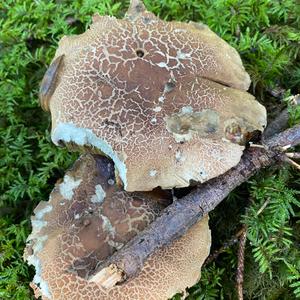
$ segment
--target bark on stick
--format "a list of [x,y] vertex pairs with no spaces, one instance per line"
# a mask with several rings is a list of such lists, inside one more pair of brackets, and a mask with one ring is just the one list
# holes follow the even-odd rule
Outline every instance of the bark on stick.
[[246,181],[260,169],[281,161],[284,154],[281,150],[300,144],[300,124],[265,141],[264,148],[256,147],[251,147],[245,151],[243,156],[239,164],[228,172],[201,185],[185,197],[176,201],[166,208],[161,215],[145,230],[134,238],[123,248],[115,253],[101,265],[95,272],[96,273],[109,266],[117,266],[117,269],[122,271],[123,275],[121,280],[125,280],[136,276],[149,256],[159,248],[164,247],[180,237],[194,224],[211,211],[234,189],[241,184]]

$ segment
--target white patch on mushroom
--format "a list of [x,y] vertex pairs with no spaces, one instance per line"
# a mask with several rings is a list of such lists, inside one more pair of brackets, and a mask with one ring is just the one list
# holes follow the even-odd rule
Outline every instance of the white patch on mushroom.
[[192,140],[193,136],[195,133],[191,131],[189,131],[189,132],[185,134],[181,134],[173,133],[173,136],[176,142],[179,143],[186,142]]
[[[41,262],[37,255],[43,248],[43,243],[47,240],[48,236],[47,235],[39,237],[35,237],[34,242],[32,246],[33,254],[27,257],[26,259],[29,265],[33,265],[36,273],[33,279],[33,283],[34,283],[39,286],[42,295],[50,299],[52,298],[48,284],[42,277],[42,267]],[[35,236],[36,232],[32,231],[34,232],[28,237],[27,241],[33,239],[31,238]]]
[[35,212],[35,217],[38,219],[42,219],[46,213],[50,213],[48,212],[52,211],[53,207],[50,205],[45,206],[43,209],[42,209],[37,212],[36,214]]
[[157,64],[158,66],[162,68],[166,68],[167,66],[168,65],[164,62],[161,62]]
[[108,217],[107,217],[103,215],[101,215],[103,222],[103,230],[112,235],[112,237],[114,237],[116,232],[115,233],[115,229],[112,225]]
[[181,109],[181,113],[184,114],[192,114],[193,112],[193,108],[190,106],[183,106]]
[[74,218],[76,219],[76,220],[80,218],[80,215],[79,214],[75,214]]
[[66,143],[73,142],[78,145],[81,146],[85,145],[89,146],[93,146],[99,149],[107,156],[111,158],[114,162],[124,186],[125,191],[126,190],[127,184],[127,179],[126,177],[127,169],[124,163],[118,156],[114,151],[110,145],[103,139],[99,138],[95,135],[91,129],[89,129],[78,127],[72,123],[59,123],[56,127],[52,133],[51,137],[54,144],[58,145],[60,139]]
[[32,219],[31,221],[32,227],[36,232],[38,232],[44,227],[48,224],[46,223],[48,222],[40,220],[36,220]]
[[188,53],[181,52],[181,50],[180,50],[178,51],[177,52],[177,58],[180,59],[188,59],[192,56]]
[[95,186],[95,195],[92,196],[91,201],[93,203],[97,203],[101,204],[105,198],[106,194],[101,185],[99,184]]
[[157,119],[156,118],[152,118],[150,121],[151,124],[156,124],[157,123]]
[[183,156],[182,151],[178,150],[177,150],[175,154],[175,158],[177,162],[183,162],[187,159]]
[[186,30],[184,29],[177,29],[179,28],[175,29],[174,30],[175,33],[186,32]]
[[156,107],[152,110],[155,112],[159,112],[163,109],[159,106]]
[[153,169],[149,171],[149,175],[152,177],[155,177],[157,174],[157,170]]
[[59,186],[59,190],[61,194],[65,199],[70,200],[72,199],[74,192],[73,190],[79,186],[82,180],[81,179],[77,180],[73,180],[75,179],[68,175],[65,175],[64,177],[63,184],[62,182]]
[[158,101],[163,103],[165,99],[165,97],[164,96],[160,96],[158,99]]
[[109,185],[114,185],[115,183],[116,182],[112,179],[109,179],[108,182]]

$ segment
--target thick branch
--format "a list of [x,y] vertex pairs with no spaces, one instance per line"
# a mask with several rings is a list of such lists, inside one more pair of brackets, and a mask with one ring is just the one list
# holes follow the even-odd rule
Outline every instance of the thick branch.
[[123,272],[122,280],[133,277],[140,271],[147,258],[159,248],[166,246],[183,235],[190,227],[211,211],[234,189],[254,174],[260,169],[281,160],[282,154],[279,149],[286,146],[294,146],[300,143],[300,124],[279,134],[265,142],[265,148],[250,148],[246,150],[239,164],[234,168],[223,175],[213,179],[200,186],[183,198],[174,202],[163,211],[162,215],[155,220],[148,228],[134,238],[123,248],[114,254],[102,265],[95,271],[95,275],[102,269],[113,265]]

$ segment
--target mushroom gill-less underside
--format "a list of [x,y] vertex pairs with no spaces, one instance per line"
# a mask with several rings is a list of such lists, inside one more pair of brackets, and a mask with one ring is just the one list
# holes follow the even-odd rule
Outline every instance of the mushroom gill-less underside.
[[146,10],[142,3],[133,0],[124,20],[108,16],[94,16],[92,26],[82,35],[62,37],[54,58],[42,82],[40,93],[41,103],[44,109],[50,110],[52,117],[52,139],[55,144],[65,144],[79,147],[83,146],[94,152],[102,153],[114,161],[118,175],[126,191],[147,191],[159,186],[163,188],[184,187],[189,185],[191,180],[201,182],[220,175],[238,163],[249,135],[255,131],[262,131],[266,124],[266,112],[264,107],[256,101],[254,97],[246,92],[250,84],[250,79],[243,66],[237,51],[214,33],[206,25],[194,23],[168,22],[161,20]]
[[184,236],[167,247],[155,252],[146,262],[142,270],[138,276],[114,287],[111,282],[99,281],[94,269],[106,259],[152,222],[163,208],[162,201],[157,193],[127,193],[116,186],[115,181],[113,164],[108,158],[86,154],[75,163],[72,169],[67,172],[62,181],[58,182],[51,194],[48,202],[42,202],[36,207],[32,221],[32,232],[28,238],[24,256],[25,260],[30,264],[35,266],[36,274],[31,285],[37,298],[41,296],[43,300],[53,299],[58,300],[85,299],[100,300],[146,300],[165,300],[193,285],[199,279],[201,267],[209,252],[211,240],[207,217],[192,227]]

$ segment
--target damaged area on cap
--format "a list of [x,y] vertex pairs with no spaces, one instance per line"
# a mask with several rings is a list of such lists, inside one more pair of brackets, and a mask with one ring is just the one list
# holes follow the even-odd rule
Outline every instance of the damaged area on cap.
[[[32,283],[39,286],[40,290],[40,292],[44,297],[51,298],[51,293],[49,287],[48,282],[44,280],[42,274],[43,270],[42,267],[42,263],[38,256],[38,253],[41,253],[44,249],[44,244],[47,240],[49,236],[37,236],[31,235],[31,239],[35,241],[31,242],[28,247],[30,247],[30,255],[29,253],[25,254],[26,256],[26,260],[28,264],[34,266],[35,270],[35,275],[33,279]],[[32,222],[33,229],[33,233],[35,229],[36,228]]]
[[73,143],[76,145],[80,146],[95,147],[96,149],[100,149],[101,152],[108,157],[113,160],[114,164],[123,183],[125,190],[127,185],[126,175],[127,171],[125,163],[121,160],[119,156],[105,140],[100,138],[95,135],[91,129],[77,127],[77,126],[71,123],[59,123],[55,128],[55,130],[53,130],[52,137],[53,142],[57,145],[62,141],[66,144]]
[[59,189],[60,193],[64,198],[64,199],[71,200],[73,196],[74,192],[74,189],[78,187],[80,184],[82,180],[81,179],[77,180],[73,180],[75,179],[71,177],[67,175],[66,175],[63,180],[63,182],[59,185]]
[[180,113],[175,113],[165,118],[167,130],[172,133],[176,142],[184,142],[188,141],[192,139],[194,134],[200,137],[206,137],[210,133],[216,132],[219,126],[219,117],[218,113],[213,110],[205,109],[199,112],[193,112],[193,107],[182,107]]
[[[32,232],[28,238],[24,258],[27,262],[35,267],[36,274],[31,285],[37,298],[40,297],[44,300],[87,299],[99,299],[108,300],[112,299],[127,300],[132,299],[141,300],[146,299],[165,300],[195,283],[199,279],[201,267],[209,252],[211,240],[207,217],[190,229],[186,235],[168,247],[160,250],[152,255],[147,261],[141,273],[136,277],[123,284],[111,287],[113,282],[99,282],[97,274],[93,274],[96,267],[151,223],[159,214],[164,207],[161,203],[160,194],[154,193],[128,193],[108,182],[115,181],[113,162],[105,157],[87,154],[80,157],[66,174],[63,180],[58,182],[51,194],[48,202],[42,202],[36,207],[32,221]],[[33,221],[39,221],[42,225],[35,223]]]
[[[148,191],[157,187],[168,188],[189,186],[191,180],[204,182],[225,172],[237,164],[241,156],[243,148],[251,132],[262,131],[266,124],[266,110],[247,92],[250,82],[249,76],[243,66],[237,51],[219,37],[203,24],[174,22],[163,21],[148,12],[140,1],[133,1],[125,18],[121,20],[106,16],[94,16],[94,22],[86,32],[77,36],[65,37],[60,41],[54,59],[63,55],[63,68],[49,102],[52,119],[52,139],[54,143],[72,145],[72,148],[81,147],[92,153],[102,153],[114,161],[118,175],[126,191]],[[182,152],[187,160],[192,158],[200,163],[183,165],[176,157],[178,152]],[[216,153],[215,157],[210,157],[208,151]],[[213,151],[211,147],[220,147]]]
[[46,111],[49,111],[49,102],[57,84],[57,78],[59,73],[62,68],[64,55],[60,55],[54,59],[49,67],[46,72],[41,83],[39,93],[39,98],[41,105],[42,109]]
[[95,186],[95,194],[96,195],[92,196],[91,201],[93,203],[99,203],[101,204],[103,202],[106,195],[106,194],[101,185],[99,184]]

